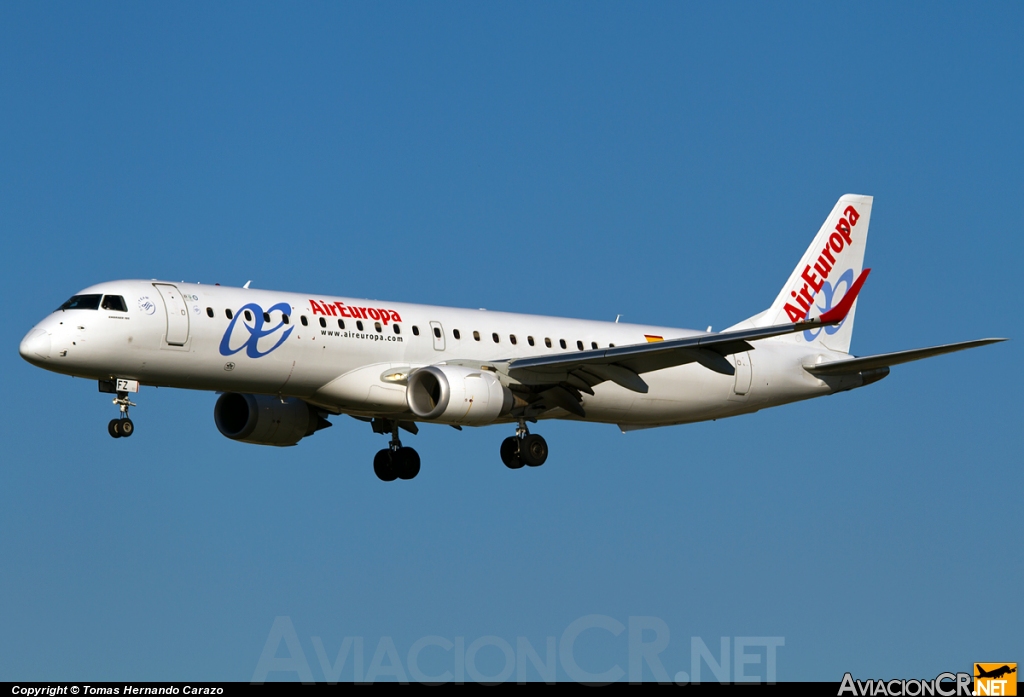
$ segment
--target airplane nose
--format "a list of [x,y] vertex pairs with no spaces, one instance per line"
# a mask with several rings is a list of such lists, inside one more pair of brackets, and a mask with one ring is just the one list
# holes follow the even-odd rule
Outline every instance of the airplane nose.
[[20,355],[26,360],[33,363],[48,359],[50,355],[51,345],[51,336],[45,329],[39,328],[35,328],[26,335],[22,341],[19,348]]

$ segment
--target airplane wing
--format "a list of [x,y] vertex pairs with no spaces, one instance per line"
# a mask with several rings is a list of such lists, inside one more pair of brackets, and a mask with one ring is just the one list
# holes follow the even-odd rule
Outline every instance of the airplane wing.
[[930,347],[864,357],[859,357],[828,362],[804,367],[806,371],[816,376],[835,376],[856,373],[862,371],[886,367],[914,361],[934,356],[1005,341],[1003,337],[982,339]]
[[[505,368],[508,375],[525,385],[556,385],[561,383],[592,395],[592,387],[604,381],[612,381],[627,389],[644,394],[649,388],[640,376],[644,373],[695,362],[711,370],[727,375],[734,375],[734,369],[724,356],[753,349],[749,342],[802,331],[814,327],[837,324],[845,319],[870,271],[865,269],[839,303],[819,317],[799,322],[718,333],[708,333],[656,342],[510,360]],[[568,392],[576,403],[579,397]],[[564,398],[558,405],[567,408]]]
[[826,324],[816,320],[798,323],[720,333],[709,333],[655,342],[511,360],[506,370],[510,376],[525,384],[547,384],[565,381],[575,375],[588,384],[578,386],[589,393],[587,387],[609,380],[633,391],[644,393],[648,391],[646,383],[640,378],[641,374],[679,365],[696,362],[716,372],[732,376],[734,369],[724,356],[753,349],[750,341],[796,332]]
[[[871,269],[865,269],[837,305],[819,317],[793,323],[744,329],[720,333],[707,333],[657,342],[492,362],[480,367],[505,373],[519,384],[510,387],[530,404],[525,417],[530,418],[557,406],[570,413],[584,418],[581,393],[594,394],[593,387],[608,380],[637,393],[648,393],[648,387],[641,374],[694,362],[718,373],[733,375],[734,369],[724,356],[753,349],[749,342],[843,322]],[[453,364],[469,364],[457,359]]]

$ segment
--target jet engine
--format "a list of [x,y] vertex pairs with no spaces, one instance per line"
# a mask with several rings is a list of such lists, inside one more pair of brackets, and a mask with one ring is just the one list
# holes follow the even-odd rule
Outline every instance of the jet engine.
[[214,417],[217,428],[226,437],[238,441],[262,445],[289,446],[297,444],[299,440],[331,425],[316,409],[298,398],[280,398],[264,395],[225,393],[219,397],[215,406]]
[[408,377],[407,398],[410,410],[421,419],[457,425],[485,425],[510,412],[514,402],[512,393],[507,387],[503,386],[493,373],[459,366],[428,366],[415,371]]

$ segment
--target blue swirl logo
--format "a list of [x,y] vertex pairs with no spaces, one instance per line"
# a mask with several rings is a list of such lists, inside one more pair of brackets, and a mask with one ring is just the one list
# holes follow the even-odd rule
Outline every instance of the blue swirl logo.
[[[824,306],[818,305],[819,315],[833,308],[834,301],[838,300],[848,292],[854,281],[854,273],[852,268],[844,272],[833,285],[826,281],[822,285],[819,297],[824,300]],[[806,341],[813,342],[823,330],[827,335],[833,335],[842,327],[846,320],[845,319],[838,324],[826,326],[813,330],[805,330],[803,334]],[[841,284],[845,284],[842,293],[837,293]],[[810,316],[809,310],[804,319]]]
[[[263,320],[265,312],[262,307],[254,303],[246,304],[235,313],[227,328],[220,344],[219,350],[222,356],[233,355],[245,349],[247,356],[251,358],[259,358],[272,352],[282,345],[295,328],[290,327],[284,331],[278,340],[269,349],[261,351],[259,347],[260,340],[271,336],[286,326],[285,318],[290,312],[290,306],[284,302],[273,305],[266,311],[266,315],[278,311],[282,312],[282,319],[278,324],[271,326]],[[235,328],[241,318],[240,324],[246,331],[248,335],[242,345],[232,348],[232,339],[235,333]],[[252,311],[252,325],[245,316],[246,311]]]

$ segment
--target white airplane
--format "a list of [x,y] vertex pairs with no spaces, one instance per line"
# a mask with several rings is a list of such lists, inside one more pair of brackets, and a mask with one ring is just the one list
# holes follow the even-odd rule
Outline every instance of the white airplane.
[[849,355],[857,295],[869,271],[862,267],[873,197],[846,194],[839,200],[770,308],[721,332],[581,320],[249,289],[143,280],[112,281],[85,288],[33,328],[21,342],[20,353],[29,363],[55,372],[98,380],[100,392],[113,393],[121,415],[108,424],[113,438],[133,435],[129,395],[144,385],[220,391],[214,410],[215,425],[226,438],[262,445],[290,446],[330,424],[326,416],[347,414],[370,423],[375,433],[391,434],[391,443],[374,457],[374,471],[381,480],[412,479],[421,469],[417,451],[401,445],[399,428],[415,434],[420,422],[473,427],[499,423],[516,424],[515,434],[502,441],[499,455],[508,468],[543,465],[549,452],[544,438],[527,430],[540,419],[561,418],[615,424],[623,431],[722,418],[860,387],[884,378],[892,365],[1001,341],[993,338],[864,357]]

